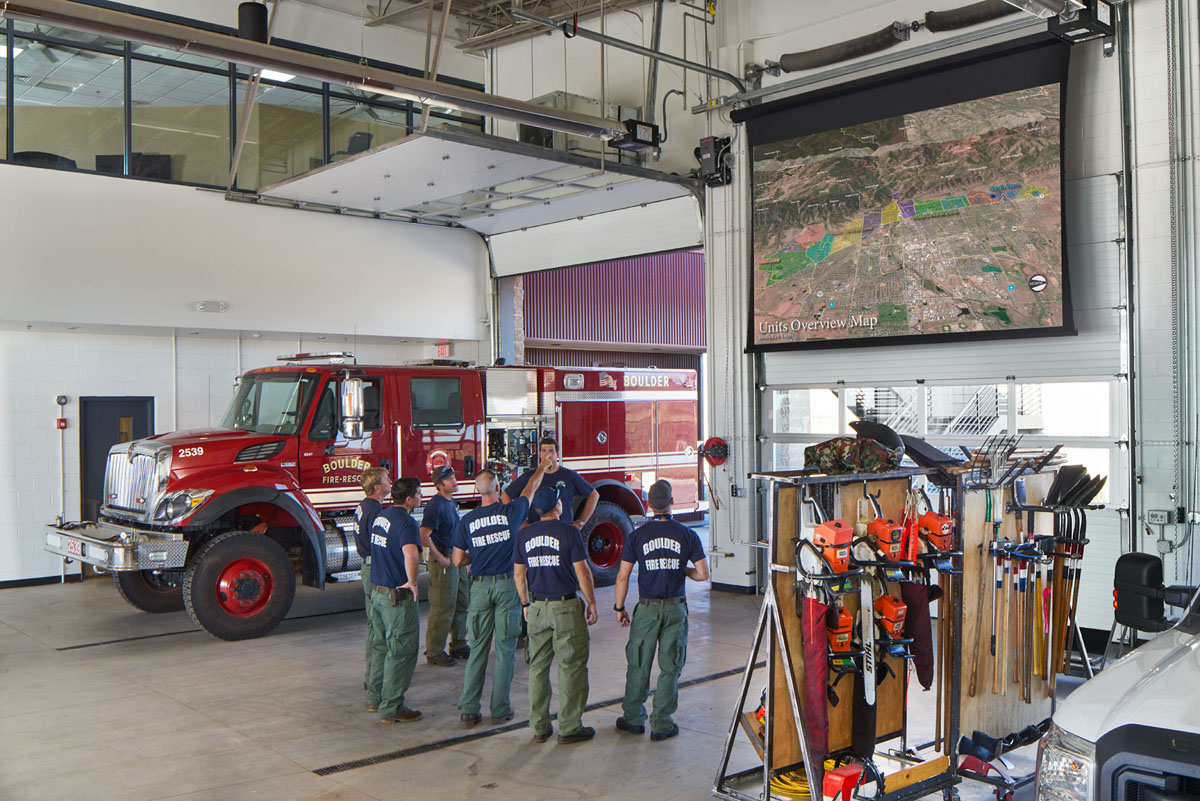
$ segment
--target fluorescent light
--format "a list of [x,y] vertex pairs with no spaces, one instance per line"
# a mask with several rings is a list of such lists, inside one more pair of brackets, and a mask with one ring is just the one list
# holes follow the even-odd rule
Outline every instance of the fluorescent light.
[[14,58],[19,55],[24,51],[24,48],[14,46],[12,49],[12,57]]
[[271,80],[281,82],[287,82],[292,80],[297,76],[279,71],[264,69],[259,72],[263,79]]

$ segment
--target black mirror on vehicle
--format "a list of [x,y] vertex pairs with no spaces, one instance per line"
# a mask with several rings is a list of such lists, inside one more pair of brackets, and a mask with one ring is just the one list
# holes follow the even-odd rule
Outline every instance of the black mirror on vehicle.
[[363,418],[364,414],[363,383],[361,379],[347,378],[341,382],[340,393],[340,404],[341,430],[346,439],[358,439],[363,437]]

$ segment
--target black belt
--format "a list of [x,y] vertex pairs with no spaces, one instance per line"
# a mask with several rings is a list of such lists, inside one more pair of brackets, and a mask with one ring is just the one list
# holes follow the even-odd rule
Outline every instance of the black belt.
[[638,604],[657,605],[666,605],[686,602],[683,596],[674,596],[667,598],[640,598]]
[[[413,600],[410,591],[407,589],[395,588],[398,593],[398,601]],[[388,594],[394,589],[381,585],[372,585],[375,592],[383,594]]]
[[533,596],[533,602],[546,601],[565,601],[577,599],[577,593],[571,593],[566,595],[551,597],[547,597]]
[[477,576],[472,576],[472,581],[479,581],[494,582],[504,580],[512,580],[513,576],[511,572],[493,575]]

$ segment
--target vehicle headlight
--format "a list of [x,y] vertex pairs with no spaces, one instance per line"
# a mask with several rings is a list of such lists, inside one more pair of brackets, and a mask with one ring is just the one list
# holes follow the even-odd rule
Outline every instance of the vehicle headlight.
[[201,506],[215,493],[212,489],[197,490],[193,489],[172,493],[164,498],[158,505],[154,517],[155,522],[168,523],[177,521],[190,514]]
[[1092,801],[1095,758],[1095,744],[1068,732],[1053,724],[1039,743],[1037,777],[1035,795],[1036,801]]
[[172,460],[172,449],[165,449],[160,451],[155,455],[156,481],[156,492],[160,493],[166,490],[169,478]]

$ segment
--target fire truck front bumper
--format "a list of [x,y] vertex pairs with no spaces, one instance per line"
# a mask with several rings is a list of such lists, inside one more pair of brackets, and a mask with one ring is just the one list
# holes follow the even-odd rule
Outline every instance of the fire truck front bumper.
[[188,544],[181,536],[145,532],[130,528],[122,528],[90,522],[49,525],[45,537],[45,550],[67,559],[83,562],[108,571],[157,570],[183,567],[186,560]]

